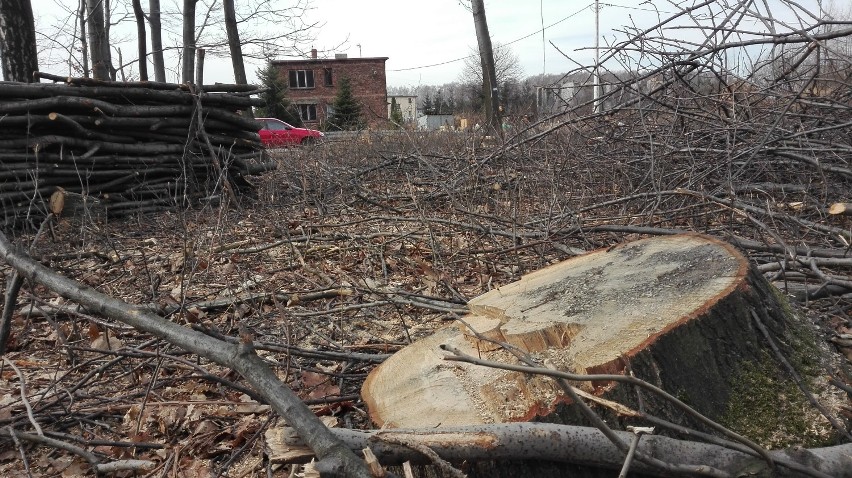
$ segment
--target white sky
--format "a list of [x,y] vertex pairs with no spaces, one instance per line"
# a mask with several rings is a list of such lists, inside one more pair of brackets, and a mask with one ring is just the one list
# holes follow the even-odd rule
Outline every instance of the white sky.
[[[332,56],[335,52],[346,53],[351,57],[389,57],[387,64],[388,87],[424,84],[437,85],[457,80],[463,67],[463,61],[454,61],[469,55],[476,44],[475,30],[468,0],[312,0],[308,21],[319,21],[323,25],[316,33],[316,39],[304,49],[309,50],[312,46]],[[526,76],[542,73],[561,73],[578,66],[554,48],[551,42],[575,61],[587,65],[592,63],[593,50],[576,51],[594,46],[594,0],[485,0],[486,12],[492,40],[496,43],[511,44],[512,51],[517,55]],[[601,0],[601,45],[624,36],[614,31],[627,23],[643,27],[652,26],[658,20],[651,4],[656,4],[662,17],[667,17],[675,10],[668,1]],[[74,8],[77,0],[32,0],[38,28],[57,23],[58,5]],[[208,58],[205,67],[205,82],[234,82],[229,60],[216,60]],[[251,83],[261,62],[250,62],[245,66]],[[55,65],[41,68],[59,74],[68,74],[67,67]],[[131,42],[124,46],[125,55],[130,56],[136,46]],[[816,0],[802,0],[800,4],[813,6],[813,11],[817,13]],[[164,9],[174,0],[161,0]],[[342,43],[342,48],[329,50]],[[293,2],[281,0],[285,6]],[[440,66],[424,66],[447,62]],[[143,8],[147,8],[147,1],[143,0]]]

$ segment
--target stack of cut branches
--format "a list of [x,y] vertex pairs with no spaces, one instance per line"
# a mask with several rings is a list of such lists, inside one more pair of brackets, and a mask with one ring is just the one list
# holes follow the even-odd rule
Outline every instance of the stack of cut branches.
[[225,192],[232,196],[249,185],[243,176],[258,174],[275,166],[267,162],[257,132],[260,126],[251,118],[240,114],[260,101],[249,97],[257,87],[250,85],[216,85],[196,87],[154,82],[129,83],[58,77],[36,72],[36,78],[59,81],[63,84],[30,83],[0,83],[0,201],[4,209],[3,227],[37,219],[48,212],[47,199],[57,191],[79,194],[103,205],[107,213],[114,216],[140,211],[161,210]]

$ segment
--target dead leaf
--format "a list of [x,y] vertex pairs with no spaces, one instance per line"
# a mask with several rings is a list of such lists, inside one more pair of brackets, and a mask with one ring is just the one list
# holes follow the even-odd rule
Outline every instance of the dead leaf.
[[219,425],[218,425],[211,420],[203,420],[194,428],[193,434],[197,435],[211,433],[218,431],[220,429]]
[[65,478],[78,478],[83,476],[87,476],[91,474],[91,466],[87,463],[83,462],[79,460],[76,460],[72,463],[61,472],[61,476]]
[[73,458],[74,457],[67,455],[56,458],[48,458],[48,465],[56,472],[62,472],[72,464]]
[[91,348],[102,350],[118,350],[124,347],[124,342],[114,336],[110,335],[102,334],[91,342]]
[[264,413],[270,410],[272,408],[269,405],[261,404],[255,401],[245,394],[240,396],[240,401],[243,403],[236,405],[235,409],[236,413],[241,414],[257,414]]
[[8,449],[0,453],[0,462],[10,461],[19,459],[21,457],[16,450]]
[[90,322],[89,325],[88,330],[88,334],[89,338],[93,341],[100,337],[101,333],[99,328],[97,324],[93,322]]
[[331,378],[327,375],[309,371],[304,371],[300,373],[300,378],[302,385],[301,395],[305,398],[310,399],[319,399],[327,397],[340,395],[340,389],[332,382]]
[[183,406],[176,406],[172,407],[162,407],[159,412],[157,419],[160,433],[164,434],[180,425],[187,413],[187,408]]

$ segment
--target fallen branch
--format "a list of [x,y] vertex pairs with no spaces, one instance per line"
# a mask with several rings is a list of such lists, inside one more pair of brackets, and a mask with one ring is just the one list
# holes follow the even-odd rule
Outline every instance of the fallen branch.
[[[596,428],[545,423],[510,423],[430,429],[400,429],[363,431],[335,428],[329,430],[354,451],[369,447],[385,466],[411,461],[416,464],[429,464],[423,455],[409,447],[395,444],[391,440],[420,444],[432,450],[443,459],[452,462],[479,462],[497,460],[543,461],[578,464],[616,470],[622,468],[624,455]],[[711,467],[721,471],[727,476],[760,476],[769,470],[769,465],[763,460],[745,453],[715,445],[682,440],[655,435],[643,437],[636,450],[649,456],[664,457],[670,461],[693,467],[698,473]],[[796,448],[768,452],[779,466],[777,476],[802,476],[801,472],[785,468],[785,464],[794,463],[814,470],[816,476],[841,478],[852,477],[852,443],[831,447],[810,449]],[[638,462],[631,465],[631,470],[653,476],[670,476],[657,468]],[[614,431],[623,442],[630,443],[634,436],[631,432]],[[295,441],[287,445],[294,448],[301,445]],[[298,460],[303,463],[311,458],[302,456]]]

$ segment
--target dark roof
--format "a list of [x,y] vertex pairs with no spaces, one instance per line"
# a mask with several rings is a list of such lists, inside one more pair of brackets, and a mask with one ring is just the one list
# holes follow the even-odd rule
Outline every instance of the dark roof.
[[271,60],[271,63],[276,64],[298,63],[302,63],[345,62],[370,61],[376,61],[378,60],[385,61],[389,59],[389,57],[357,57],[353,58],[307,58],[299,59],[277,60]]

